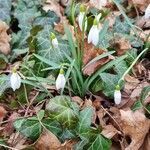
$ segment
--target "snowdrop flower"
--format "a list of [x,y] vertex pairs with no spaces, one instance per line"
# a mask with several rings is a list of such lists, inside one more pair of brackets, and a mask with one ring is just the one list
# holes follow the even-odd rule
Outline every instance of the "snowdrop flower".
[[145,19],[150,19],[150,4],[149,4],[145,11],[145,16],[144,14]]
[[116,105],[120,104],[121,100],[121,96],[120,87],[121,86],[117,85],[114,93],[114,98],[115,104],[118,104]]
[[98,26],[98,21],[96,17],[95,18],[93,24],[93,25],[90,30],[89,32],[88,39],[88,43],[92,43],[93,45],[97,46],[97,45],[99,41],[99,33],[101,29],[102,28]]
[[54,48],[58,48],[58,41],[54,33],[51,33],[50,40],[51,38],[52,45]]
[[84,5],[81,5],[80,8],[80,12],[78,17],[78,21],[81,32],[83,29],[83,22],[84,24],[84,31],[86,31],[87,27],[87,17],[85,16],[86,14],[86,9]]
[[12,88],[14,92],[15,90],[20,88],[21,84],[21,78],[17,72],[16,68],[15,67],[12,71],[12,73],[10,79],[11,88]]
[[65,87],[66,81],[64,74],[64,70],[62,69],[61,68],[58,76],[56,80],[56,88],[57,90],[62,89]]

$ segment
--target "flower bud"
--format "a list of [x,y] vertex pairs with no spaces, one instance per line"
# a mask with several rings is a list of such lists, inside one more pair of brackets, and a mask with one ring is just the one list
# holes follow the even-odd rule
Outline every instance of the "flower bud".
[[57,90],[62,89],[64,89],[66,82],[66,80],[64,74],[64,70],[62,69],[61,68],[58,76],[56,80],[56,88]]
[[21,85],[21,78],[17,72],[15,68],[14,68],[11,75],[10,80],[11,87],[13,90],[14,91],[17,89],[19,89]]
[[118,104],[116,105],[120,104],[121,100],[121,96],[120,87],[121,86],[117,85],[114,93],[114,98],[115,104]]
[[50,37],[52,44],[52,45],[54,48],[58,48],[58,41],[54,33],[51,33]]
[[78,21],[81,32],[83,29],[83,22],[84,24],[84,31],[86,31],[87,27],[87,19],[86,15],[85,17],[86,13],[85,14],[86,10],[85,6],[81,4],[80,7],[80,12],[78,17]]
[[101,26],[98,26],[98,23],[97,16],[96,16],[93,22],[93,26],[91,28],[89,32],[88,39],[88,43],[92,43],[93,45],[97,46],[97,45],[99,41],[99,33],[101,29]]

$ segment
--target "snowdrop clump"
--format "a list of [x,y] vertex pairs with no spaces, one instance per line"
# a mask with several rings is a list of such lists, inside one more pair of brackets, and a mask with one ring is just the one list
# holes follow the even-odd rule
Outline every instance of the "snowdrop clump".
[[13,90],[14,91],[17,89],[19,89],[21,85],[21,78],[19,74],[18,74],[16,69],[14,68],[10,77],[10,81],[11,87]]
[[52,44],[53,48],[58,48],[58,41],[54,33],[51,33],[50,39],[51,39]]
[[97,15],[99,16],[96,16],[93,22],[93,26],[91,28],[89,32],[88,39],[88,43],[92,43],[93,45],[97,46],[97,45],[99,41],[99,33],[102,27],[99,25],[99,20],[101,16],[101,14]]
[[116,105],[120,104],[121,100],[121,96],[120,87],[121,86],[117,85],[114,93],[114,98],[115,104],[118,104]]
[[86,9],[84,5],[81,5],[80,8],[80,12],[78,17],[78,21],[81,32],[83,29],[83,24],[84,26],[84,31],[86,31],[87,27],[87,20],[86,13]]
[[64,89],[66,82],[66,80],[64,74],[64,70],[62,69],[61,68],[58,76],[56,80],[56,88],[57,90],[62,89]]

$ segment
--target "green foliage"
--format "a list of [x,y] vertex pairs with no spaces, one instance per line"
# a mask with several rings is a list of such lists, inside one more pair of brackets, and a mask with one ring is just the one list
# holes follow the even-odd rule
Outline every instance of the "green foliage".
[[78,119],[79,108],[78,107],[75,103],[71,101],[70,97],[66,96],[57,96],[53,98],[52,98],[48,104],[47,105],[47,109],[49,112],[49,117],[53,119],[58,121],[59,122],[64,126],[68,128],[74,128],[76,126]]
[[[146,109],[148,108],[150,108],[144,105],[145,98],[146,99],[150,94],[150,86],[146,86],[148,87],[144,87],[141,93],[139,100],[135,102],[135,103],[132,108],[133,112],[134,111],[141,108],[145,108],[148,112],[149,113],[150,113],[150,109]],[[149,104],[148,103],[148,105],[149,105]],[[146,107],[147,107],[147,108],[146,108]]]
[[82,135],[87,134],[88,133],[92,122],[92,118],[94,113],[94,109],[91,107],[88,107],[84,108],[81,112],[80,110],[79,118],[79,122],[77,128],[79,134]]
[[9,24],[11,18],[10,17],[12,0],[0,0],[0,20],[7,22]]
[[14,122],[14,126],[16,130],[20,132],[27,137],[28,137],[33,140],[36,140],[40,135],[42,131],[42,128],[40,123],[37,118],[33,117],[25,119],[19,119]]

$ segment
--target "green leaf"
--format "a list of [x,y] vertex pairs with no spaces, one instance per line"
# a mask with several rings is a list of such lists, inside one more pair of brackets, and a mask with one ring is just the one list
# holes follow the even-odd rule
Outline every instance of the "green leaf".
[[12,1],[10,0],[0,0],[0,20],[7,22],[9,25],[10,19],[10,14]]
[[0,97],[6,89],[10,87],[10,85],[9,76],[6,76],[5,74],[1,74],[3,75],[0,75]]
[[135,102],[132,108],[133,111],[135,111],[143,107],[141,101],[140,102],[139,100]]
[[[59,48],[53,48],[49,37],[50,37],[51,32],[54,32],[51,26],[47,25],[45,25],[43,30],[42,31],[38,33],[37,37],[36,54],[37,54],[42,57],[49,60],[50,61],[54,63],[56,63],[60,65],[61,64],[64,62],[66,57],[65,57],[64,53],[67,53],[69,56],[69,46],[67,41],[61,39],[62,37],[57,36],[58,41],[59,45],[58,43]],[[36,63],[36,68],[37,74],[41,74],[41,70],[45,69],[46,65],[41,61],[38,60]]]
[[107,139],[100,134],[96,136],[96,137],[92,142],[87,150],[110,150],[111,146],[111,141],[108,139]]
[[49,103],[48,103],[46,108],[49,112],[49,114],[50,118],[51,118],[58,121],[59,122],[64,126],[68,128],[72,128],[76,127],[76,126],[78,119],[79,108],[78,107],[74,102],[72,102],[70,97],[66,96],[57,96],[53,98],[51,98]]
[[45,114],[45,111],[44,110],[40,110],[37,114],[38,119],[41,121],[43,118]]
[[114,26],[114,32],[119,33],[123,33],[127,34],[128,33],[129,35],[130,31],[130,26],[126,20],[122,21],[119,16],[117,17],[116,18]]
[[54,121],[48,118],[44,119],[43,118],[42,122],[44,126],[54,134],[57,136],[58,136],[62,133],[62,129],[60,124],[56,121]]
[[115,88],[118,83],[119,79],[120,79],[118,75],[115,75],[107,73],[102,73],[100,74],[101,80],[102,80],[104,85],[103,89],[103,93],[107,96],[109,97],[113,97]]
[[55,24],[53,23],[58,23],[59,22],[59,18],[56,14],[55,12],[51,11],[46,12],[42,11],[41,14],[42,12],[41,16],[36,17],[34,21],[34,25],[41,25],[42,26],[49,25],[53,26]]
[[133,112],[134,111],[143,107],[146,107],[144,105],[144,101],[150,94],[150,86],[146,86],[148,87],[144,87],[141,93],[139,100],[135,102],[135,103],[132,108]]
[[92,118],[94,113],[94,109],[91,107],[87,107],[85,108],[81,111],[79,116],[79,120],[78,124],[77,129],[80,135],[85,134],[87,133],[90,128],[92,122]]
[[122,60],[124,61],[121,61],[117,64],[116,64],[114,69],[120,78],[121,78],[124,73],[128,68],[127,63],[126,65],[126,61]]
[[19,119],[14,122],[14,126],[16,130],[23,134],[25,136],[33,140],[36,140],[40,135],[42,131],[42,129],[41,125],[38,120],[37,118],[33,117],[26,119]]

